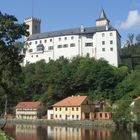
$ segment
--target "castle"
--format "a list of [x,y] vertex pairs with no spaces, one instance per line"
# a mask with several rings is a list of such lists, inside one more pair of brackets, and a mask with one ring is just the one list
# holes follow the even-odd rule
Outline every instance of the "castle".
[[108,63],[112,65],[117,67],[120,63],[120,58],[119,53],[121,46],[121,41],[120,39],[121,37],[118,31],[110,25],[110,22],[105,13],[103,9],[102,9],[98,19],[96,21],[96,26],[94,27],[85,27],[82,25],[78,28],[68,29],[51,32],[40,33],[40,25],[41,21],[38,19],[32,17],[27,19],[25,19],[25,23],[30,26],[29,27],[28,32],[29,30],[30,35],[27,39],[25,47],[26,47],[26,51],[24,60],[23,64],[25,67],[25,65],[30,63],[34,63],[40,60],[44,59],[47,64],[50,60],[55,60],[61,57],[72,59],[72,58],[77,56],[86,57],[86,56],[93,57],[96,59],[98,59],[102,58],[108,61]]

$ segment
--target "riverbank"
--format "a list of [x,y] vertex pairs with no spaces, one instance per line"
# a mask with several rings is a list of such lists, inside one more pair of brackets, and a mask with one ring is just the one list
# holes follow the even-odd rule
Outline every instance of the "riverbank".
[[[92,121],[88,120],[83,120],[77,121],[79,120],[74,121],[56,120],[47,120],[43,119],[31,120],[26,120],[12,119],[8,119],[7,122],[9,124],[28,124],[41,125],[62,126],[77,127],[88,127],[92,128],[90,127],[97,128],[114,128],[116,127],[115,123],[111,120],[96,120]],[[3,121],[1,118],[0,123],[4,122]]]

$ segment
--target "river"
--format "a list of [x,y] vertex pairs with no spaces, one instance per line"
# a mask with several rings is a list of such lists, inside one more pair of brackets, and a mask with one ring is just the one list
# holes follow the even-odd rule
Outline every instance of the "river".
[[88,128],[68,127],[54,126],[50,126],[42,125],[44,126],[30,125],[17,124],[15,125],[8,124],[5,129],[6,134],[14,138],[16,139],[14,140],[140,140],[140,133],[138,133],[135,131],[120,130],[100,128],[101,129]]

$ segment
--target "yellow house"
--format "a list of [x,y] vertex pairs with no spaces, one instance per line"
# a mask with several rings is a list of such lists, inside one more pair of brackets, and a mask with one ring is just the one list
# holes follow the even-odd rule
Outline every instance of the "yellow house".
[[53,105],[53,119],[56,120],[83,120],[88,119],[92,120],[94,119],[94,115],[93,110],[94,108],[92,103],[87,96],[81,96],[77,95],[79,96],[74,96],[68,97],[60,101]]
[[41,118],[42,114],[44,110],[44,107],[41,102],[19,102],[16,107],[16,119],[36,119]]

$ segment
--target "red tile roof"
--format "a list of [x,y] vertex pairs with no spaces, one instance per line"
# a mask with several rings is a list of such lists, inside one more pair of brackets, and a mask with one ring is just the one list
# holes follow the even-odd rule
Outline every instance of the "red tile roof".
[[87,98],[87,96],[72,96],[68,97],[60,101],[53,105],[53,107],[57,106],[55,107],[59,106],[58,107],[73,106],[80,106]]
[[140,99],[140,96],[139,96],[134,100],[136,100]]
[[16,107],[17,108],[36,108],[40,106],[41,104],[41,102],[19,102]]

